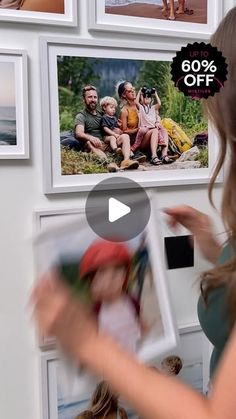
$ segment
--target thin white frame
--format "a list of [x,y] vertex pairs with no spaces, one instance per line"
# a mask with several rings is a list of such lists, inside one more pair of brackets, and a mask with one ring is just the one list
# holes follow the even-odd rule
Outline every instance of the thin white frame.
[[[165,44],[161,42],[149,43],[138,43],[122,42],[122,48],[119,40],[110,43],[105,40],[73,39],[68,40],[68,38],[40,37],[41,76],[42,90],[43,144],[43,159],[44,191],[46,194],[62,192],[90,191],[98,182],[113,176],[114,180],[116,175],[130,178],[144,187],[167,186],[190,184],[201,184],[208,183],[218,155],[218,145],[215,134],[209,125],[209,167],[197,169],[148,171],[135,171],[99,174],[67,175],[61,175],[61,159],[60,140],[58,90],[57,61],[57,56],[61,55],[104,58],[103,57],[139,59],[152,60],[156,58],[159,60],[170,60],[175,56],[176,52],[181,49],[182,43],[177,43]],[[218,181],[222,181],[222,175],[219,175]]]
[[0,49],[0,63],[5,62],[14,63],[15,91],[16,120],[16,133],[17,141],[16,145],[0,145],[0,159],[29,159],[29,121],[28,90],[28,76],[27,53],[25,50],[16,50]]
[[[58,414],[58,384],[57,365],[59,358],[59,353],[55,350],[50,351],[46,352],[40,354],[40,374],[41,382],[40,386],[41,404],[41,415],[42,419],[58,419],[59,415]],[[94,388],[99,381],[96,377],[91,376],[86,384],[87,386],[92,387],[88,389],[89,393],[83,395],[82,397],[87,397],[84,399],[81,398],[80,403],[89,401],[89,397],[94,390]],[[73,388],[73,383],[70,381],[75,379],[73,372],[69,378],[70,382],[70,387]],[[79,375],[79,371],[75,374]],[[80,377],[78,377],[79,382]],[[71,399],[71,394],[69,396]]]
[[[42,419],[58,419],[57,390],[57,385],[56,374],[54,368],[53,363],[57,362],[58,358],[58,353],[56,350],[40,353],[41,384],[40,387],[41,392],[42,408]],[[194,324],[183,326],[184,325],[178,327],[180,336],[201,332],[201,327],[197,324],[193,323]],[[183,367],[190,367],[199,360],[193,360],[193,363],[184,363]],[[203,360],[204,358],[204,352],[205,348],[203,346],[202,349]],[[203,363],[203,374],[204,372],[204,361]]]
[[[147,228],[148,233],[147,235],[149,245],[152,244],[149,249],[150,258],[157,295],[164,331],[164,336],[159,339],[157,345],[144,346],[139,353],[140,359],[147,361],[176,347],[179,340],[175,318],[173,311],[168,282],[166,276],[166,270],[164,248],[164,238],[161,242],[161,237],[162,231],[160,227],[161,223],[158,215],[156,195],[150,195],[151,213]],[[50,231],[54,238],[56,231],[55,226],[43,228],[42,223],[43,219],[49,217],[51,221],[54,216],[59,217],[65,215],[78,215],[78,225],[84,221],[79,218],[85,215],[85,207],[73,208],[39,210],[35,210],[34,215],[34,231],[36,236],[36,240],[40,242],[41,238]],[[55,349],[56,345],[56,338],[50,337],[39,341],[39,345],[42,350]],[[76,224],[73,218],[73,223],[67,219],[62,222],[63,232],[67,225],[69,229]],[[41,267],[37,265],[39,263],[36,256],[35,261],[36,275],[41,271]],[[152,226],[158,226],[160,234],[157,234],[157,227]],[[60,230],[60,222],[56,226]],[[161,299],[159,295],[163,296]]]
[[165,19],[159,19],[131,16],[127,16],[115,14],[105,14],[105,0],[88,0],[88,12],[89,30],[96,31],[107,31],[132,34],[140,34],[152,36],[170,36],[181,38],[200,40],[207,40],[213,33],[223,16],[223,5],[224,0],[207,0],[207,18],[209,22],[205,24],[179,21],[172,21]]
[[78,11],[77,0],[64,0],[65,4],[65,14],[55,13],[49,13],[43,12],[22,10],[4,9],[0,9],[0,21],[15,22],[29,23],[50,25],[59,26],[70,26],[72,27],[77,26],[77,17]]

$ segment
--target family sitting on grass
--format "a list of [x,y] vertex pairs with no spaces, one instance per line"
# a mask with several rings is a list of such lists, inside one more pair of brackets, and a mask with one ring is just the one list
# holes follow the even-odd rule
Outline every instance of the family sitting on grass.
[[[122,81],[117,88],[118,95],[121,101],[121,111],[118,119],[116,115],[118,103],[113,97],[106,96],[100,100],[100,109],[98,109],[98,95],[96,87],[89,85],[83,88],[83,98],[85,106],[84,110],[80,112],[76,115],[75,123],[74,138],[66,138],[61,140],[61,145],[80,152],[92,152],[105,161],[108,161],[107,153],[121,156],[120,168],[115,162],[109,163],[107,167],[109,171],[117,171],[120,169],[138,169],[140,163],[144,163],[149,158],[151,164],[156,166],[158,165],[171,163],[173,161],[167,156],[168,144],[168,133],[161,124],[159,113],[161,102],[159,97],[155,89],[144,87],[140,89],[137,96],[134,88],[131,83],[127,81]],[[160,147],[160,158],[158,157],[157,152]]]

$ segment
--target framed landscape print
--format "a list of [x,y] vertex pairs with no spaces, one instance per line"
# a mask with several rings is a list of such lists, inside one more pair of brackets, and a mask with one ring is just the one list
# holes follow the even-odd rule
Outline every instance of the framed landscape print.
[[169,9],[165,10],[162,0],[88,0],[89,10],[89,28],[92,30],[107,30],[111,31],[150,35],[160,35],[171,36],[190,39],[208,39],[216,28],[223,15],[223,6],[224,0],[189,0],[185,2],[185,6],[182,10],[179,2],[175,0],[175,12],[171,14]]
[[[165,44],[158,42],[145,44],[122,42],[122,48],[119,41],[112,42],[89,40],[84,41],[76,39],[41,38],[40,46],[41,56],[42,101],[44,154],[44,187],[45,193],[67,192],[91,190],[96,183],[110,177],[123,176],[131,179],[146,187],[198,183],[208,183],[218,154],[218,149],[216,136],[207,121],[204,119],[200,102],[186,97],[176,89],[172,81],[170,72],[171,62],[181,44]],[[117,85],[124,81],[128,82],[134,92],[147,87],[157,93],[161,102],[160,115],[160,124],[161,130],[167,138],[168,144],[169,164],[155,165],[151,157],[151,139],[147,145],[143,162],[129,170],[122,163],[125,154],[118,156],[106,143],[102,134],[99,143],[104,151],[102,159],[84,147],[85,142],[76,141],[75,125],[82,124],[77,122],[86,112],[86,104],[83,95],[83,87],[90,85],[94,90],[96,115],[101,115],[100,98],[112,97],[115,102],[117,121],[120,121],[124,104],[117,93]],[[155,151],[162,157],[161,139],[158,132],[158,144]],[[116,173],[109,173],[111,163],[117,165]],[[71,143],[76,144],[74,149],[66,146]],[[156,96],[153,92],[152,103],[156,103]],[[127,140],[132,146],[132,134]],[[101,129],[99,124],[99,134]]]
[[32,23],[66,26],[77,26],[77,0],[0,0],[0,21]]
[[18,50],[10,50],[0,49],[0,127],[0,159],[25,159],[29,157],[29,133],[28,110],[28,85],[27,62],[27,55],[26,51]]

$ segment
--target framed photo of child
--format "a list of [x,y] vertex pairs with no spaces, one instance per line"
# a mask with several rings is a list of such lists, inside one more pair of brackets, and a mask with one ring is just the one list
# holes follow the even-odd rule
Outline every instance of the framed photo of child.
[[[113,394],[107,382],[77,369],[75,374],[65,374],[66,370],[62,367],[64,362],[57,350],[53,350],[41,353],[40,358],[41,369],[42,419],[87,419],[92,417],[98,412],[108,418],[112,417],[112,414],[121,419],[138,419],[137,414],[119,397]],[[200,326],[196,325],[182,327],[180,330],[180,347],[163,358],[150,364],[150,368],[157,370],[168,376],[172,376],[192,387],[200,393],[203,393],[203,373],[205,368],[203,360],[202,339],[202,332]]]
[[42,99],[44,155],[44,193],[70,192],[90,190],[100,181],[117,176],[128,177],[144,187],[178,185],[194,183],[208,183],[218,155],[217,139],[208,122],[203,115],[200,101],[185,97],[173,84],[170,71],[172,60],[181,44],[145,43],[121,43],[114,40],[112,44],[106,41],[84,41],[41,37],[41,52]]
[[61,26],[77,26],[77,0],[4,0],[0,0],[0,21],[16,22],[31,23],[52,25]]
[[[156,200],[151,198],[151,215],[147,225],[144,230],[132,239],[122,242],[99,237],[88,224],[85,213],[79,209],[54,211],[54,217],[52,212],[36,212],[36,218],[40,233],[35,240],[35,251],[36,273],[39,278],[47,272],[54,269],[59,278],[69,284],[80,299],[82,299],[97,321],[98,329],[103,330],[110,335],[126,350],[136,354],[143,362],[148,362],[161,356],[177,346],[178,334],[166,277],[166,268],[164,252],[164,244],[157,215]],[[44,339],[39,343],[42,349],[54,348],[56,343],[54,338]],[[101,226],[102,221],[99,214],[96,220]],[[50,226],[47,224],[50,218]]]
[[214,31],[223,15],[224,7],[224,0],[140,0],[88,0],[89,12],[89,27],[91,31],[102,31],[107,30],[115,32],[142,34],[151,36],[158,35],[171,36],[190,39],[208,39]]
[[107,382],[98,379],[82,372],[78,372],[70,384],[68,390],[66,383],[67,379],[62,373],[59,356],[57,351],[49,351],[42,354],[40,359],[41,367],[42,408],[42,419],[86,419],[90,417],[98,411],[107,417],[111,417],[111,414],[117,414],[117,417],[123,419],[136,419],[139,417],[118,397],[113,395]]

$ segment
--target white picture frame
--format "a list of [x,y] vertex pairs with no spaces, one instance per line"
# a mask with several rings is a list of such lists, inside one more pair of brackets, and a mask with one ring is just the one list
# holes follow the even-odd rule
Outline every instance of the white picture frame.
[[[63,392],[58,384],[60,373],[58,375],[58,363],[59,355],[56,350],[40,353],[41,375],[41,388],[42,410],[42,419],[61,419],[63,413],[69,419],[73,418],[87,408],[90,392],[92,392],[97,380],[86,380],[85,377],[78,377],[77,386],[71,382],[70,393],[71,403],[65,404],[63,409]],[[199,324],[192,324],[179,326],[180,341],[180,345],[178,349],[169,353],[180,357],[183,365],[182,369],[177,377],[179,379],[199,392],[204,392],[204,371],[205,367],[204,362],[204,347],[201,343],[203,333]],[[129,419],[137,419],[137,415],[128,407],[127,411]],[[75,393],[82,395],[76,399]],[[160,366],[160,361],[155,364]]]
[[28,97],[28,89],[27,52],[23,50],[16,50],[0,49],[0,60],[1,86],[0,113],[0,159],[29,159],[29,120]]
[[[127,13],[123,14],[106,13],[105,9],[106,1],[108,0],[88,0],[88,6],[89,28],[92,31],[107,31],[132,34],[140,34],[152,36],[163,36],[174,37],[198,40],[208,40],[216,28],[223,16],[223,12],[224,0],[207,0],[207,24],[191,22],[191,18],[188,22],[179,21],[178,20],[173,21],[163,18],[164,19],[159,19],[151,17],[142,17],[137,15],[133,16]],[[138,3],[145,3],[145,0],[133,2],[138,7]],[[132,2],[123,0],[124,5],[127,5]],[[117,11],[122,2],[118,2]]]
[[[88,407],[91,395],[99,381],[97,378],[83,374],[76,373],[71,372],[67,378],[63,371],[63,365],[61,368],[59,365],[60,356],[56,350],[40,353],[41,386],[41,397],[42,403],[41,405],[42,419],[64,419],[62,418],[72,419]],[[129,419],[137,419],[137,415],[127,406],[124,406]],[[69,379],[70,383],[66,383]]]
[[0,21],[6,22],[10,22],[29,23],[44,25],[64,26],[73,27],[77,26],[77,20],[78,9],[77,0],[64,0],[64,5],[65,9],[64,13],[49,13],[45,12],[21,10],[7,9],[0,9]]
[[[57,61],[59,57],[96,57],[102,61],[105,57],[117,59],[146,60],[151,60],[156,59],[162,61],[171,61],[175,55],[177,50],[181,49],[181,43],[175,44],[165,44],[161,42],[149,43],[137,43],[123,42],[121,47],[120,42],[114,41],[111,43],[105,40],[83,40],[63,38],[62,39],[43,37],[40,40],[40,53],[42,89],[43,143],[43,159],[44,191],[46,194],[62,192],[68,192],[89,191],[100,181],[107,179],[111,176],[111,173],[101,173],[62,175],[61,168],[60,127],[59,121],[58,68]],[[208,183],[218,156],[218,148],[216,136],[210,125],[208,126],[209,138],[208,146],[209,153],[208,167],[181,170],[181,169],[170,170],[170,166],[161,168],[159,171],[154,170],[146,171],[127,171],[112,173],[113,179],[117,176],[123,176],[135,181],[144,187],[166,186],[175,185]],[[221,181],[223,176],[219,176],[217,180]]]
[[[161,356],[165,353],[177,346],[179,340],[175,318],[172,308],[172,303],[168,283],[166,276],[166,265],[164,251],[164,240],[162,237],[163,230],[160,226],[161,221],[158,215],[156,197],[152,196],[150,199],[151,207],[151,214],[147,225],[144,231],[146,238],[150,264],[150,270],[153,284],[150,290],[155,299],[150,298],[149,306],[145,305],[145,300],[139,299],[140,305],[143,305],[143,311],[148,323],[154,324],[155,342],[151,336],[143,343],[136,355],[145,362]],[[85,209],[81,208],[65,208],[59,209],[37,210],[34,212],[35,240],[35,264],[36,276],[40,276],[48,270],[56,260],[60,254],[60,243],[64,243],[65,238],[71,235],[70,243],[77,241],[74,232],[75,230],[74,225],[81,229],[80,236],[85,234],[84,238],[81,243],[86,246],[98,237],[87,224]],[[42,350],[55,349],[56,343],[54,337],[44,338],[39,341],[39,345]],[[138,237],[128,242],[132,252],[137,248],[143,234],[142,232]],[[68,255],[72,255],[75,250],[67,248]],[[151,313],[148,307],[153,307],[156,313]],[[80,246],[77,243],[76,253]],[[86,229],[82,232],[84,225]]]

